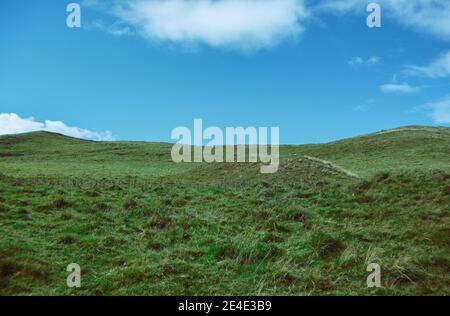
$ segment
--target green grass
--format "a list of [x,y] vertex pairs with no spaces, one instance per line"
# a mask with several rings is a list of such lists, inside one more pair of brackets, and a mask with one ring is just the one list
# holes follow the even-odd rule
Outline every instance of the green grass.
[[[281,147],[281,168],[276,174],[260,175],[258,164],[176,164],[171,162],[169,144],[118,142],[104,143],[83,141],[49,133],[36,133],[0,137],[0,295],[205,295],[284,295],[448,295],[450,291],[449,265],[450,209],[450,128],[408,127],[325,144]],[[368,290],[366,267],[371,261],[381,265],[383,288]],[[82,271],[82,288],[68,289],[66,266],[73,262],[80,264]]]

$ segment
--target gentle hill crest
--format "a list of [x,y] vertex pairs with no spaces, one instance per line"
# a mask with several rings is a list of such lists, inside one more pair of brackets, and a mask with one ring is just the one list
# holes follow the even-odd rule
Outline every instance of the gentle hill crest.
[[[166,143],[138,142],[126,142],[122,141],[110,142],[88,141],[54,133],[44,131],[21,134],[0,136],[0,168],[6,172],[13,170],[12,175],[50,174],[70,176],[78,176],[93,173],[98,176],[115,175],[119,176],[138,175],[152,177],[195,170],[200,165],[195,163],[187,163],[177,164],[173,163],[170,154],[172,144]],[[288,159],[300,160],[307,156],[328,162],[348,172],[366,178],[383,171],[396,172],[438,170],[450,171],[450,127],[406,126],[322,144],[306,145],[292,145],[280,146],[281,164]]]
[[[86,142],[105,143],[109,143],[113,142],[118,143],[154,143],[156,142],[136,141],[96,141],[78,138],[58,133],[46,131],[34,131],[36,132],[31,132],[16,134],[12,134],[0,135],[0,145],[2,140],[5,140],[21,142],[35,140],[43,141],[49,139],[57,139],[74,140]],[[385,134],[404,132],[433,133],[450,136],[450,127],[438,126],[428,126],[412,125],[410,126],[404,126],[375,132],[351,137],[326,143],[313,144],[309,146],[318,145],[331,144],[336,143],[350,141],[362,138],[369,138],[379,136]],[[289,146],[298,146],[309,145],[307,144],[297,144],[293,145],[286,145]]]
[[25,133],[15,134],[0,135],[0,145],[7,143],[11,144],[15,143],[28,142],[42,142],[59,140],[60,141],[82,142],[90,142],[90,140],[87,140],[69,136],[63,134],[45,131],[38,131],[34,132],[29,132]]

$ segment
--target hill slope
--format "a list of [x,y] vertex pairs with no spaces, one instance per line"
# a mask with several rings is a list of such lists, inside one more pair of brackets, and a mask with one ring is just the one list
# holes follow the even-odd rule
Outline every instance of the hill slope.
[[293,146],[285,150],[285,153],[309,155],[331,161],[347,169],[364,176],[372,176],[381,171],[398,172],[413,170],[425,171],[430,170],[443,170],[450,171],[450,128],[443,127],[409,126],[343,140],[326,144],[303,146]]
[[[128,142],[99,142],[85,141],[45,132],[38,132],[9,136],[0,136],[0,170],[7,174],[24,176],[28,175],[81,176],[87,175],[100,177],[117,176],[130,176],[151,177],[168,175],[195,169],[199,164],[173,164],[170,155],[171,145],[162,143]],[[442,127],[429,127],[409,126],[325,144],[292,146],[282,146],[280,152],[281,158],[296,159],[305,156],[311,156],[331,162],[358,175],[369,177],[383,171],[400,172],[411,170],[441,170],[450,171],[450,128]]]
[[[90,142],[47,133],[0,136],[0,294],[53,295],[202,295],[243,295],[378,294],[421,295],[450,293],[449,259],[450,213],[450,166],[449,155],[450,133],[448,128],[407,127],[319,145],[282,146],[280,172],[261,176],[258,164],[174,164],[170,158],[170,144],[119,142],[108,143]],[[368,289],[366,283],[368,263],[379,263],[382,270],[382,289]],[[74,262],[82,267],[82,286],[79,290],[66,287],[67,265]]]
[[138,176],[143,177],[155,177],[187,170],[193,167],[188,165],[178,165],[173,163],[170,156],[171,145],[160,143],[128,142],[98,142],[81,140],[47,132],[36,132],[17,135],[0,136],[0,172],[16,176],[31,176],[82,177],[86,176],[99,178],[108,177]]

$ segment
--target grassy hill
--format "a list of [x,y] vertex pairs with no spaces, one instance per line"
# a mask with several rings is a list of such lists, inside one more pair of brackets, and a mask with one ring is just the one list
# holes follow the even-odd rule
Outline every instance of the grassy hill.
[[332,161],[341,166],[357,173],[365,177],[370,177],[385,171],[397,173],[412,171],[420,171],[441,170],[450,171],[450,128],[444,127],[431,127],[409,126],[343,140],[327,144],[304,146],[293,146],[286,152],[301,154],[305,154]]
[[[281,168],[276,174],[260,175],[258,164],[175,164],[170,159],[171,144],[135,142],[92,142],[44,132],[0,137],[0,294],[63,294],[96,295],[245,294],[307,295],[316,294],[401,294],[450,294],[449,264],[450,210],[450,128],[410,126],[325,144],[281,147]],[[73,262],[80,264],[82,271],[82,288],[70,290],[66,285],[66,266]],[[382,289],[368,289],[366,266],[372,262],[380,264],[382,271]]]
[[142,177],[156,177],[190,169],[193,166],[173,164],[170,155],[171,144],[133,142],[98,142],[81,140],[47,132],[36,132],[25,134],[0,137],[0,169],[15,176],[44,176],[67,177],[117,177],[138,175]]

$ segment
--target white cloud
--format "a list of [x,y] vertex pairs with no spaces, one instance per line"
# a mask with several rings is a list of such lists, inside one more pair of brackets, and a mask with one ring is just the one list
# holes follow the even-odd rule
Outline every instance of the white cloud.
[[[450,41],[450,1],[446,0],[378,0],[377,3],[381,4],[383,17],[385,12],[387,17],[395,19],[399,24],[417,31],[433,35],[443,40]],[[365,10],[367,5],[371,1],[361,0],[323,0],[314,8],[318,11],[326,11],[340,14],[349,12],[354,13],[367,14]]]
[[373,66],[379,64],[381,59],[380,57],[376,56],[372,56],[365,60],[362,57],[358,56],[354,56],[349,60],[348,64],[352,66],[357,66],[365,64],[369,66]]
[[366,64],[371,65],[376,65],[380,63],[381,58],[377,56],[371,56],[366,62]]
[[348,63],[348,64],[354,66],[361,65],[365,62],[364,61],[361,57],[357,56],[353,57],[352,57]]
[[110,132],[104,132],[100,133],[77,127],[71,127],[60,121],[54,121],[46,120],[42,122],[35,121],[33,117],[27,118],[22,118],[18,115],[14,113],[0,113],[0,135],[24,133],[38,131],[45,131],[57,133],[77,138],[101,141],[110,141],[114,140]]
[[296,38],[303,30],[300,24],[308,15],[302,0],[192,0],[188,1],[172,0],[161,1],[157,0],[141,0],[131,1],[123,1],[115,7],[114,14],[122,22],[134,28],[138,34],[152,41],[160,41],[181,44],[204,44],[214,47],[234,49],[247,52],[276,45],[283,40],[290,38]]
[[[428,66],[416,66],[412,65],[406,66],[406,72],[411,75],[422,76],[432,78],[442,78],[450,76],[450,50],[440,56]],[[449,18],[450,21],[450,15]]]
[[114,35],[119,36],[128,35],[132,34],[131,28],[127,25],[123,25],[123,23],[113,23],[108,25],[103,22],[104,21],[98,20],[96,21],[95,21],[91,24],[92,26],[93,27],[111,34]]
[[[103,30],[116,35],[137,34],[151,41],[193,45],[201,43],[218,48],[225,48],[246,51],[253,51],[263,48],[275,46],[283,40],[296,38],[303,32],[303,23],[310,13],[315,16],[328,12],[339,14],[352,14],[367,15],[366,8],[369,1],[363,0],[319,0],[315,1],[299,0],[112,0],[83,0],[82,5],[91,8],[95,8],[113,16],[119,20],[108,27],[102,27]],[[433,35],[442,40],[450,41],[450,0],[378,0],[382,7],[382,17],[397,21],[406,28]],[[369,58],[368,63],[378,64],[379,60]]]
[[413,86],[412,86],[408,84],[399,84],[393,83],[391,84],[384,84],[380,86],[380,90],[384,93],[413,93],[417,92],[421,90],[421,87]]
[[450,124],[450,97],[448,97],[436,102],[428,103],[422,107],[429,111],[428,115],[435,123],[440,124]]

